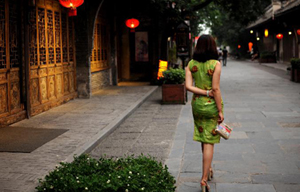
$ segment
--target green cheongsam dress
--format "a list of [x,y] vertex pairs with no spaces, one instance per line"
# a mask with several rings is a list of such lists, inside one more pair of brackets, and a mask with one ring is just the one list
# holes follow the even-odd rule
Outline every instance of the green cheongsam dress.
[[[194,94],[191,102],[194,121],[194,133],[193,140],[200,142],[206,143],[210,143],[212,144],[220,142],[220,137],[214,130],[217,125],[218,115],[218,111],[217,106],[214,99],[203,95]],[[215,67],[218,61],[216,60],[209,60],[204,63],[201,63],[195,60],[191,60],[188,65],[195,83],[195,86],[201,89],[206,90],[212,90],[212,79]],[[223,100],[222,102],[222,110],[223,108]]]

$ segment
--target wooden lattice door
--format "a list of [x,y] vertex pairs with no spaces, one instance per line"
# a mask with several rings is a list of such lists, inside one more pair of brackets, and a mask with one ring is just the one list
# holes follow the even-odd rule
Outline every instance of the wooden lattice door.
[[75,59],[74,36],[74,24],[71,18],[68,17],[65,9],[61,7],[58,1],[50,0],[38,0],[36,8],[30,11],[29,17],[30,21],[29,36],[29,50],[30,54],[29,58],[30,68],[30,92],[31,114],[34,115],[60,104],[76,96],[75,89]]
[[[22,66],[22,57],[21,50],[22,52],[21,33],[22,29],[20,20],[21,18],[21,0],[0,0],[0,125],[4,125],[15,121],[21,117],[25,118],[24,105],[21,101],[21,90],[22,86],[21,82]],[[22,113],[22,115],[17,115]]]

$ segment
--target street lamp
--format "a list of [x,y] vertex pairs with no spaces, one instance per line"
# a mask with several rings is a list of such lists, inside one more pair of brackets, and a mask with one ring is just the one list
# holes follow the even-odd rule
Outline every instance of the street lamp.
[[265,29],[264,33],[265,37],[268,37],[269,33],[268,29]]

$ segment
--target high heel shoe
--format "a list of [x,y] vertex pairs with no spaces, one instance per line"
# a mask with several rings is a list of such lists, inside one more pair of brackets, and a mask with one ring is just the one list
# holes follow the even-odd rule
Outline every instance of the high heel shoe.
[[209,192],[210,191],[210,187],[207,182],[208,181],[202,180],[201,182],[201,186],[202,192]]
[[208,174],[208,181],[211,181],[213,177],[214,172],[213,171],[211,168]]

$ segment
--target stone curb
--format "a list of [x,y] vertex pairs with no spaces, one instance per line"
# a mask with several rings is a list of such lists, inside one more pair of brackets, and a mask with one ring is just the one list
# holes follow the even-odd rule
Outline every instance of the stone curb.
[[185,132],[180,131],[180,125],[182,120],[181,117],[183,112],[183,108],[182,108],[180,113],[180,117],[178,121],[177,126],[174,137],[172,146],[168,157],[164,164],[168,166],[168,168],[169,172],[174,176],[176,181],[178,182],[179,177],[181,168],[182,168],[184,151],[186,140],[186,136]]
[[74,155],[78,156],[84,153],[88,153],[89,152],[94,148],[110,134],[128,117],[140,106],[144,103],[144,101],[154,93],[158,88],[158,86],[154,86],[148,93],[138,100],[130,107],[127,109],[118,117],[112,122],[110,123],[102,130],[92,138],[91,138],[89,142],[85,143],[84,145],[77,149],[64,160],[64,162],[72,162],[73,160]]

